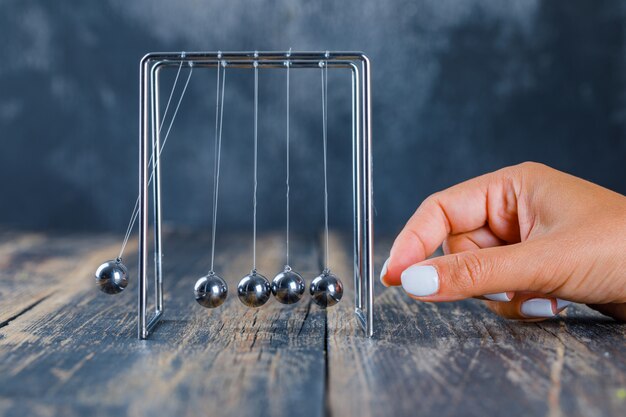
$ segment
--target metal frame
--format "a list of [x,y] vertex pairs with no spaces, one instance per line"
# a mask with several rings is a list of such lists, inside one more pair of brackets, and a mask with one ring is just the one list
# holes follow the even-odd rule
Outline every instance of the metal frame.
[[353,177],[355,314],[367,337],[373,336],[373,207],[371,115],[371,88],[369,59],[361,52],[203,52],[183,53],[149,53],[140,62],[139,186],[139,250],[138,339],[147,339],[164,313],[162,275],[161,212],[161,176],[158,152],[154,153],[155,170],[152,185],[154,234],[155,290],[155,310],[152,316],[148,316],[147,307],[149,215],[149,141],[154,149],[160,149],[159,116],[159,73],[162,68],[187,64],[194,67],[216,67],[220,65],[237,68],[254,68],[255,64],[260,68],[286,68],[287,63],[293,68],[318,68],[321,61],[330,68],[350,69],[352,76],[352,145]]

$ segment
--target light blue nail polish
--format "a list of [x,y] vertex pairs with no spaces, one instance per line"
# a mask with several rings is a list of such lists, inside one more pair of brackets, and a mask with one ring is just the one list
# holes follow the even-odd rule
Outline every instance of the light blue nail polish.
[[504,293],[500,293],[486,294],[482,296],[487,299],[492,301],[505,302],[510,302],[511,300],[505,291]]
[[405,270],[401,275],[402,286],[406,292],[412,295],[420,297],[436,294],[439,288],[439,280],[436,268],[430,265],[424,266],[413,265]]
[[521,306],[521,312],[523,316],[530,318],[546,318],[553,317],[555,313],[552,308],[552,303],[550,299],[535,298],[524,301]]

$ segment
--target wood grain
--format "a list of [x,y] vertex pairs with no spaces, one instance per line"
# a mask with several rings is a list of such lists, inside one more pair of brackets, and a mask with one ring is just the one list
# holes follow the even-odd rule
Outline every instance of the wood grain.
[[[126,261],[133,279],[126,291],[116,297],[102,294],[94,287],[93,272],[99,263],[116,255],[120,240],[113,236],[27,234],[3,231],[0,242],[0,415],[15,416],[149,415],[290,416],[481,416],[485,415],[618,416],[626,415],[626,327],[583,307],[568,308],[568,316],[538,324],[527,324],[498,319],[477,301],[434,305],[414,302],[399,289],[376,286],[376,338],[365,340],[353,314],[350,240],[339,234],[332,235],[331,269],[345,281],[346,293],[342,302],[326,312],[311,304],[310,298],[289,308],[273,300],[259,310],[246,309],[236,298],[236,283],[251,269],[251,238],[247,235],[219,236],[216,270],[227,279],[231,293],[223,308],[208,311],[194,303],[192,289],[196,279],[208,270],[209,235],[196,232],[169,231],[165,243],[165,317],[149,341],[136,340],[136,278],[135,247],[130,245]],[[308,280],[320,272],[320,238],[292,237],[292,266]],[[259,270],[271,279],[283,265],[283,234],[266,233],[259,238]],[[392,241],[378,239],[376,266],[381,265]]]
[[[209,240],[191,234],[173,234],[165,242],[165,318],[149,341],[136,341],[136,280],[119,296],[110,297],[95,290],[92,274],[98,262],[90,262],[86,269],[70,270],[61,278],[63,291],[53,284],[54,293],[0,330],[0,409],[7,415],[109,415],[116,413],[131,415],[223,415],[227,416],[290,415],[295,411],[306,416],[323,415],[324,373],[324,314],[311,308],[309,300],[291,307],[284,307],[273,300],[261,309],[249,310],[236,299],[236,283],[250,270],[251,244],[249,237],[232,236],[221,240],[216,262],[218,270],[227,278],[231,294],[223,309],[205,310],[193,301],[193,286],[197,277],[207,272]],[[277,235],[266,235],[259,240],[259,270],[271,279],[282,265],[283,246]],[[300,271],[310,274],[317,270],[318,254],[311,241],[299,244]],[[71,256],[65,261],[68,267],[80,260]]]
[[[496,415],[519,416],[537,415],[556,416],[585,416],[626,415],[624,392],[626,385],[626,326],[582,306],[568,307],[567,316],[539,323],[524,323],[502,319],[492,313],[477,300],[437,304],[419,303],[406,296],[400,288],[384,288],[377,280],[375,318],[376,327],[374,340],[364,339],[354,320],[347,321],[343,318],[352,311],[347,302],[328,313],[329,406],[335,415],[364,416],[392,415],[397,416],[481,416]],[[392,241],[378,239],[376,264],[381,267]],[[332,254],[350,254],[347,241],[334,239]],[[335,267],[336,272],[346,277],[350,275],[349,267],[340,271]],[[348,266],[350,260],[346,259],[337,264]]]

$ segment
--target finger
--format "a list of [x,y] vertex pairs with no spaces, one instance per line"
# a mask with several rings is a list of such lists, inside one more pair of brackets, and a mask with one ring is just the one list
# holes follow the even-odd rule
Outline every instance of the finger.
[[449,254],[492,247],[500,246],[507,243],[495,235],[487,225],[472,231],[460,234],[448,236],[443,244],[443,249],[445,255]]
[[[457,235],[451,235],[445,240],[443,246],[444,254],[449,254],[456,253],[484,248],[500,246],[506,243],[495,235],[487,225],[473,231]],[[485,294],[476,298],[502,302],[510,302],[514,296],[515,292],[501,292],[503,293]]]
[[550,255],[546,249],[547,244],[539,239],[518,244],[463,252],[434,258],[408,267],[401,275],[402,288],[412,297],[425,301],[453,301],[466,298],[509,291],[530,291],[551,294],[554,288],[560,288],[564,278],[551,271],[555,267],[549,263]]
[[526,320],[530,320],[547,319],[556,316],[571,304],[571,302],[557,298],[551,297],[546,297],[544,294],[523,292],[521,293],[516,293],[515,297],[508,303],[503,303],[488,301],[485,303],[489,309],[501,316],[509,319]]
[[605,315],[613,318],[619,321],[626,321],[626,304],[622,303],[613,303],[609,304],[593,304],[587,305],[591,308]]
[[423,202],[397,237],[393,245],[383,281],[386,285],[399,285],[402,271],[413,264],[423,261],[441,245],[448,235],[464,233],[478,229],[488,224],[497,237],[507,242],[519,242],[519,227],[517,219],[517,196],[519,192],[519,177],[517,167],[512,167],[478,177],[452,187],[444,191],[432,195]]

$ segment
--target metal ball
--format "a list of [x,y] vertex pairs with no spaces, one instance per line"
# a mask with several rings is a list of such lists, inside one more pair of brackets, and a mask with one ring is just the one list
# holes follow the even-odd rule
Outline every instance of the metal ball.
[[108,294],[116,294],[122,292],[128,284],[128,271],[125,265],[121,262],[120,258],[115,260],[110,260],[100,265],[95,273],[95,278],[100,290]]
[[219,276],[212,272],[198,279],[194,287],[195,300],[202,306],[206,308],[215,308],[221,306],[226,300],[228,293],[228,288],[226,282]]
[[321,275],[317,276],[311,283],[310,288],[310,293],[314,302],[322,308],[330,307],[336,304],[341,300],[343,293],[343,285],[340,279],[328,271],[324,271]]
[[306,285],[304,280],[300,274],[287,267],[283,272],[279,273],[273,280],[271,284],[271,289],[273,294],[280,303],[285,304],[292,304],[298,302],[302,297],[305,291]]
[[271,289],[270,284],[266,277],[253,271],[252,273],[242,278],[238,285],[238,296],[240,301],[245,305],[249,307],[259,307],[265,304],[269,300],[271,293]]

